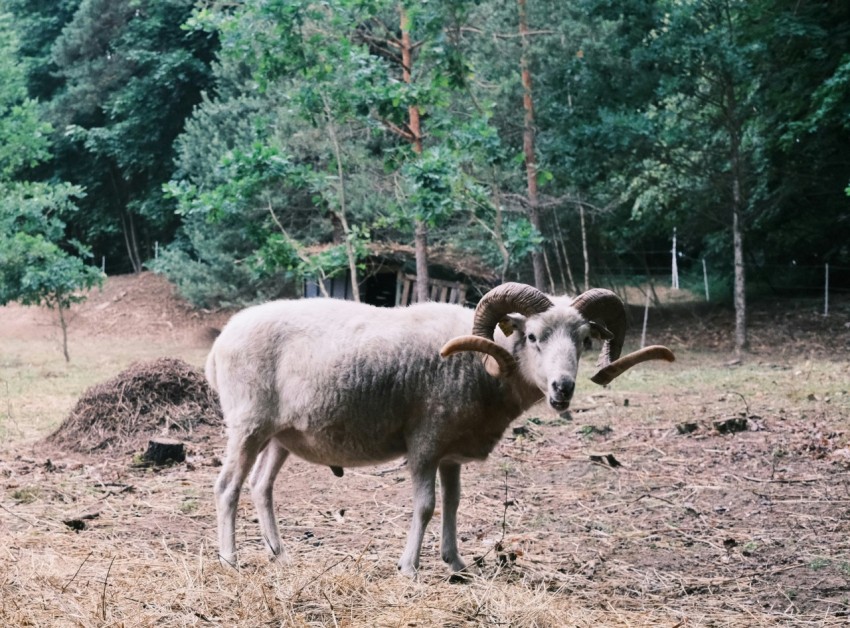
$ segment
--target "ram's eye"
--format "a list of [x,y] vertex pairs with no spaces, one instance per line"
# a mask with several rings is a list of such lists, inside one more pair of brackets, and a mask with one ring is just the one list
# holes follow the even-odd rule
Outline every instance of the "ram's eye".
[[528,334],[528,336],[527,337],[530,342],[535,343],[537,340],[536,336],[533,334]]

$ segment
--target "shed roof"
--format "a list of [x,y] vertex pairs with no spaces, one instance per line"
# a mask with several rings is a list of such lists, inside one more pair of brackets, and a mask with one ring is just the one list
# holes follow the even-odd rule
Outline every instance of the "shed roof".
[[[437,244],[429,247],[428,258],[430,268],[439,267],[450,273],[467,276],[474,281],[487,284],[496,284],[499,280],[499,276],[479,258],[450,246]],[[381,263],[396,264],[401,266],[415,261],[415,250],[413,246],[396,242],[381,241],[367,243],[369,257],[373,263]],[[304,248],[307,254],[319,254],[334,245],[328,244],[320,244]]]

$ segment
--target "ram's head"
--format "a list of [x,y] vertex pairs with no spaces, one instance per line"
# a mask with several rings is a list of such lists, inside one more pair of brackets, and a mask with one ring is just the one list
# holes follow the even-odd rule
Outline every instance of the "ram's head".
[[[538,386],[552,408],[559,412],[567,410],[572,399],[580,355],[595,338],[602,342],[598,363],[599,369],[590,380],[604,386],[630,368],[644,361],[658,359],[674,361],[673,352],[662,346],[647,347],[621,357],[627,323],[625,305],[613,292],[603,289],[591,289],[572,299],[561,297],[551,298],[532,286],[516,283],[505,283],[485,294],[476,308],[472,334],[451,339],[441,350],[442,357],[465,351],[476,351],[486,355],[485,365],[492,376],[508,378],[520,376]],[[495,342],[494,336],[497,325],[508,338],[504,346]]]

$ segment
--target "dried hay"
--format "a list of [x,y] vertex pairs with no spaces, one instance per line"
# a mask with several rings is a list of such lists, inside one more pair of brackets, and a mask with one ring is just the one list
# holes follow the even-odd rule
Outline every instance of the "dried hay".
[[[290,561],[269,562],[248,495],[243,495],[236,527],[241,564],[237,571],[218,563],[213,483],[220,470],[221,440],[199,441],[186,464],[140,469],[114,457],[65,457],[54,451],[31,454],[14,441],[0,450],[0,626],[347,626],[558,627],[847,626],[850,615],[850,392],[850,367],[844,350],[850,331],[827,329],[814,346],[834,347],[828,359],[813,358],[810,349],[785,361],[779,351],[751,354],[740,364],[728,365],[726,354],[696,342],[694,325],[679,325],[676,370],[654,365],[632,371],[607,389],[582,388],[573,403],[573,422],[533,412],[515,424],[487,461],[465,469],[459,521],[461,552],[468,561],[478,559],[467,579],[450,579],[440,559],[439,512],[427,529],[419,580],[397,577],[395,568],[412,514],[408,472],[395,461],[382,468],[354,468],[342,478],[299,459],[288,460],[276,487],[283,543]],[[746,431],[720,434],[714,421],[740,415],[749,418]],[[787,328],[755,328],[754,337],[780,339]],[[75,518],[86,522],[84,529],[67,525]],[[33,386],[32,397],[46,394]]]
[[142,445],[153,435],[178,433],[183,438],[190,438],[202,426],[219,426],[223,422],[216,393],[211,389],[199,370],[180,359],[161,358],[153,361],[135,363],[108,381],[95,385],[84,392],[67,418],[55,432],[46,438],[46,442],[65,450],[81,453],[132,451]]

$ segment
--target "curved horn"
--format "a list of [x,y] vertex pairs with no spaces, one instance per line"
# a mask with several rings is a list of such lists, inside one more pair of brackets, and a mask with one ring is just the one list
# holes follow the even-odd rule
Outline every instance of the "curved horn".
[[552,307],[552,302],[545,294],[530,285],[508,282],[491,290],[484,295],[475,310],[472,335],[461,336],[451,340],[442,347],[441,356],[445,357],[461,351],[477,351],[493,357],[497,364],[499,376],[506,377],[517,371],[517,364],[513,355],[494,341],[495,326],[508,314],[517,312],[527,316],[545,311]]
[[484,295],[476,308],[472,334],[478,336],[492,340],[496,325],[508,314],[516,312],[528,316],[546,311],[553,306],[552,301],[541,291],[529,285],[512,282],[508,282],[498,286]]
[[666,347],[658,345],[653,345],[628,354],[618,359],[599,370],[596,374],[591,377],[591,381],[600,385],[606,385],[627,370],[640,363],[651,360],[665,360],[669,362],[673,362],[675,357],[671,350]]
[[511,375],[517,369],[517,363],[513,356],[505,349],[491,340],[479,336],[469,335],[454,338],[445,344],[440,351],[440,355],[444,358],[456,353],[466,351],[475,351],[483,353],[494,358],[498,366],[498,375],[504,377]]
[[597,288],[586,291],[575,298],[571,304],[585,319],[602,324],[613,334],[613,339],[604,341],[598,360],[598,366],[604,367],[619,358],[623,347],[627,325],[626,310],[622,301],[613,291]]

